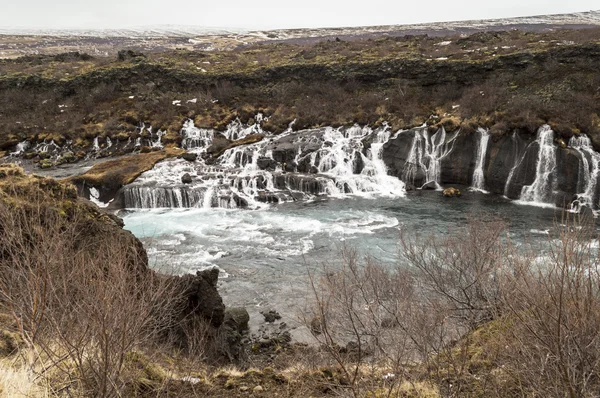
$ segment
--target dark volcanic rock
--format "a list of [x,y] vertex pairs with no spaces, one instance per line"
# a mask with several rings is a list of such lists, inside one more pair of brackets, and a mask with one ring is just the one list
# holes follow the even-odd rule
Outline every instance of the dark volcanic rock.
[[276,169],[278,162],[270,158],[266,157],[259,157],[257,161],[257,165],[259,169],[264,170],[273,171]]
[[190,174],[189,173],[185,173],[181,178],[182,183],[187,184],[193,183],[192,182],[192,178]]
[[527,145],[527,143],[519,134],[515,133],[511,135],[504,135],[500,137],[492,136],[491,143],[489,147],[486,162],[484,166],[484,170],[486,189],[491,192],[498,194],[504,194],[505,190],[506,182],[509,176],[511,170],[516,163],[520,161]]
[[265,322],[270,323],[272,323],[276,321],[277,320],[281,319],[281,315],[276,311],[272,310],[270,310],[266,312],[262,312],[260,313],[264,316]]
[[[569,148],[564,149],[559,147],[557,150],[557,190],[570,194],[570,199],[567,203],[571,201],[573,194],[584,191],[584,181],[579,179],[580,173],[580,168],[583,162],[581,160],[581,153]],[[560,207],[563,207],[563,200],[560,200]]]
[[423,190],[436,190],[438,187],[436,182],[435,181],[431,181],[426,183],[421,187]]
[[191,162],[192,162],[196,161],[197,157],[197,154],[188,152],[185,153],[180,156],[185,160]]
[[236,330],[240,333],[248,329],[248,325],[250,318],[247,310],[243,307],[230,307],[225,310],[224,319],[224,324],[230,324],[235,325]]
[[[414,138],[414,130],[409,130],[400,134],[394,139],[390,139],[383,147],[382,157],[384,162],[388,168],[388,173],[400,179],[402,179],[406,164],[408,158],[411,150]],[[411,176],[411,181],[404,181],[416,186],[420,186],[424,184],[425,175],[421,172],[419,175]]]
[[300,174],[282,174],[274,176],[274,185],[276,189],[286,190],[290,189],[294,191],[298,191],[317,195],[323,192],[325,181],[321,178]]
[[454,141],[452,148],[449,154],[440,161],[441,167],[441,182],[444,184],[452,184],[471,185],[473,173],[475,167],[479,141],[479,134],[475,132],[472,133],[459,133]]
[[183,309],[180,314],[181,319],[192,318],[195,316],[199,316],[210,323],[213,327],[218,327],[222,324],[224,319],[225,309],[222,299],[217,290],[217,285],[219,270],[215,268],[209,270],[199,271],[194,275],[187,275],[180,277],[179,284],[185,304]]
[[505,193],[508,198],[513,199],[519,199],[522,191],[523,186],[532,184],[535,180],[537,164],[537,158],[539,150],[539,144],[536,142],[532,142],[527,148],[520,162],[515,170],[509,183],[507,183]]
[[213,138],[212,145],[208,148],[207,149],[207,153],[212,154],[219,154],[232,143],[232,141],[226,138],[223,134],[219,133],[215,133]]

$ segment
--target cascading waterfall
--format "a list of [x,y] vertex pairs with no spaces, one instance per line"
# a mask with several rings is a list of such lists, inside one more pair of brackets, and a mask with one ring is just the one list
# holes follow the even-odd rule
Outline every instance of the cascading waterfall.
[[474,170],[471,189],[478,191],[485,192],[485,186],[484,167],[487,149],[488,144],[490,135],[488,130],[482,128],[478,128],[478,132],[480,133],[479,147],[477,152],[476,165]]
[[214,131],[209,129],[202,129],[195,127],[193,120],[189,119],[184,123],[181,133],[184,137],[182,141],[182,148],[188,149],[201,148],[205,148],[211,145],[212,141],[214,137]]
[[553,193],[556,189],[556,148],[553,142],[554,134],[550,126],[544,125],[538,131],[536,142],[539,146],[537,159],[535,179],[531,186],[523,186],[520,198],[521,202],[541,204],[553,204]]
[[[290,130],[279,135],[253,144],[231,148],[222,155],[217,164],[209,165],[200,156],[196,162],[192,163],[179,159],[165,161],[156,165],[154,169],[145,173],[134,183],[124,188],[125,206],[131,208],[175,207],[239,207],[258,208],[267,203],[308,199],[321,195],[339,196],[349,194],[363,195],[376,194],[401,196],[405,194],[403,181],[387,175],[387,169],[382,159],[382,146],[391,136],[389,125],[375,131],[370,128],[356,125],[350,128],[307,130],[295,133]],[[183,136],[182,145],[202,155],[212,143],[215,131],[196,128],[191,120],[185,123],[181,132]],[[295,164],[301,161],[308,162],[307,169],[314,170],[312,174],[286,173],[273,156],[279,142],[284,140],[292,141],[295,149]],[[258,123],[252,126],[243,126],[237,121],[228,126],[225,136],[239,139],[257,132],[265,134]],[[363,140],[369,136],[371,141],[371,149],[364,155]],[[183,184],[180,177],[186,173],[192,175],[192,184]],[[263,169],[260,165],[261,160],[271,165],[270,169]]]
[[583,205],[593,209],[599,207],[594,202],[600,168],[600,154],[594,151],[590,138],[584,135],[580,135],[571,137],[569,143],[569,147],[580,153],[581,157],[579,181],[578,185],[582,188],[582,192],[577,194],[577,198],[572,205],[572,210],[578,212]]
[[49,144],[45,139],[43,142],[38,144],[33,150],[39,153],[47,153],[52,152],[59,151],[61,150],[60,146],[57,145],[54,140],[51,140]]
[[425,184],[431,183],[435,183],[437,189],[440,190],[441,174],[441,161],[452,152],[455,140],[459,133],[459,131],[449,136],[442,126],[433,136],[430,136],[427,127],[423,126],[422,128],[415,130],[411,148],[403,171],[402,180],[414,184],[415,179],[419,170],[423,171],[425,175]]
[[404,183],[395,177],[388,175],[388,169],[383,160],[382,156],[384,144],[390,139],[391,133],[391,128],[386,123],[383,129],[377,132],[368,153],[368,157],[371,162],[365,166],[361,174],[373,176],[377,183],[377,185],[381,187],[381,193],[393,195],[402,196],[405,191],[405,187]]

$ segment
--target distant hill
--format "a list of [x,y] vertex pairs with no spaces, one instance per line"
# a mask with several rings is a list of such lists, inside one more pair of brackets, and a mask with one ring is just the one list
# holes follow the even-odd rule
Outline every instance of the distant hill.
[[211,28],[192,26],[164,25],[123,29],[42,29],[0,28],[0,58],[13,58],[24,55],[41,54],[56,54],[71,51],[79,51],[101,56],[112,56],[120,49],[130,49],[149,52],[156,52],[180,48],[206,51],[234,49],[256,43],[271,42],[288,42],[302,44],[308,44],[327,39],[356,40],[384,36],[427,35],[431,36],[466,35],[482,31],[518,30],[540,32],[561,29],[586,29],[600,26],[600,11],[498,19],[438,22],[419,24],[332,28],[261,30],[254,31],[230,28]]

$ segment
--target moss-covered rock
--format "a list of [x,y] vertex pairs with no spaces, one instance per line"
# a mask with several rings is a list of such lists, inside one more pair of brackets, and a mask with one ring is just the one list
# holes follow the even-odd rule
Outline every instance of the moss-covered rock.
[[446,197],[460,197],[461,195],[461,193],[459,189],[452,187],[451,187],[443,190],[443,196]]

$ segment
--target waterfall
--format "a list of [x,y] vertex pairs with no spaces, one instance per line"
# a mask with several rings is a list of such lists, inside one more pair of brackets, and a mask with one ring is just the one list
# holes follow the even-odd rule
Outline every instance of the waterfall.
[[211,145],[214,137],[214,131],[209,129],[202,129],[195,127],[193,119],[188,119],[184,124],[181,133],[184,137],[182,141],[182,148],[188,149],[201,148],[206,148]]
[[[509,190],[510,184],[512,181],[515,172],[524,160],[526,152],[521,156],[521,158],[520,159],[515,161],[515,163],[511,169],[507,178],[507,180],[505,184],[504,193],[504,197],[508,197]],[[517,141],[516,132],[513,132],[513,134],[511,138],[513,143],[513,149],[516,154],[518,151],[518,146]]]
[[99,142],[99,138],[97,137],[95,137],[93,143],[93,150],[96,152],[100,150]]
[[535,179],[531,186],[523,186],[521,193],[520,201],[539,204],[553,204],[553,195],[556,185],[556,149],[553,142],[554,134],[549,125],[543,125],[538,131],[536,142],[539,146],[537,159]]
[[484,168],[487,149],[488,144],[490,135],[488,130],[482,128],[478,128],[478,132],[480,133],[479,148],[478,146],[476,166],[474,170],[471,189],[483,192],[485,192],[485,185]]
[[376,182],[376,185],[380,187],[380,192],[383,193],[393,195],[402,196],[405,190],[405,186],[403,182],[395,177],[388,175],[388,170],[382,158],[384,144],[390,139],[391,133],[391,129],[386,123],[383,129],[376,133],[375,137],[371,143],[371,147],[368,153],[368,160],[370,160],[370,164],[366,162],[367,164],[364,168],[361,174],[366,175],[370,175],[374,177]]
[[452,152],[455,140],[459,133],[459,131],[449,136],[443,127],[439,128],[437,132],[431,137],[426,126],[414,131],[414,136],[410,152],[405,164],[403,172],[402,180],[406,182],[410,182],[414,184],[415,179],[419,170],[423,171],[425,175],[425,184],[432,182],[436,185],[437,189],[441,189],[441,161]]
[[[123,192],[126,208],[175,207],[238,207],[259,208],[271,203],[311,199],[319,195],[342,196],[349,195],[371,195],[404,196],[404,182],[387,174],[387,169],[382,158],[383,145],[391,137],[391,128],[386,125],[375,130],[357,125],[347,128],[324,128],[294,132],[290,130],[276,136],[265,133],[258,124],[265,118],[257,115],[257,123],[247,127],[237,121],[231,122],[224,135],[232,140],[256,133],[266,134],[268,138],[258,142],[229,149],[216,161],[205,162],[201,156],[194,162],[188,162],[182,159],[170,159],[159,163],[151,170],[144,173],[132,184],[124,188]],[[212,143],[215,131],[196,128],[192,120],[187,120],[182,129],[182,146],[200,153],[204,152]],[[284,159],[297,169],[302,161],[302,170],[310,170],[310,174],[287,173],[281,168]],[[190,184],[183,184],[180,177],[186,173],[197,176]],[[365,151],[363,142],[367,138],[371,143],[370,149]]]
[[61,149],[52,139],[50,143],[47,143],[45,139],[43,142],[38,144],[33,150],[36,152],[41,153],[46,153],[58,151]]
[[577,198],[573,204],[573,210],[578,211],[583,205],[593,209],[598,207],[594,200],[596,192],[598,178],[600,170],[600,154],[594,151],[589,137],[585,135],[580,135],[571,137],[569,143],[569,147],[580,153],[581,157],[579,181],[578,186],[582,188],[582,192],[577,194]]
[[10,153],[11,156],[15,156],[22,155],[26,150],[30,148],[31,145],[29,141],[26,140],[21,142],[16,145],[15,151]]

